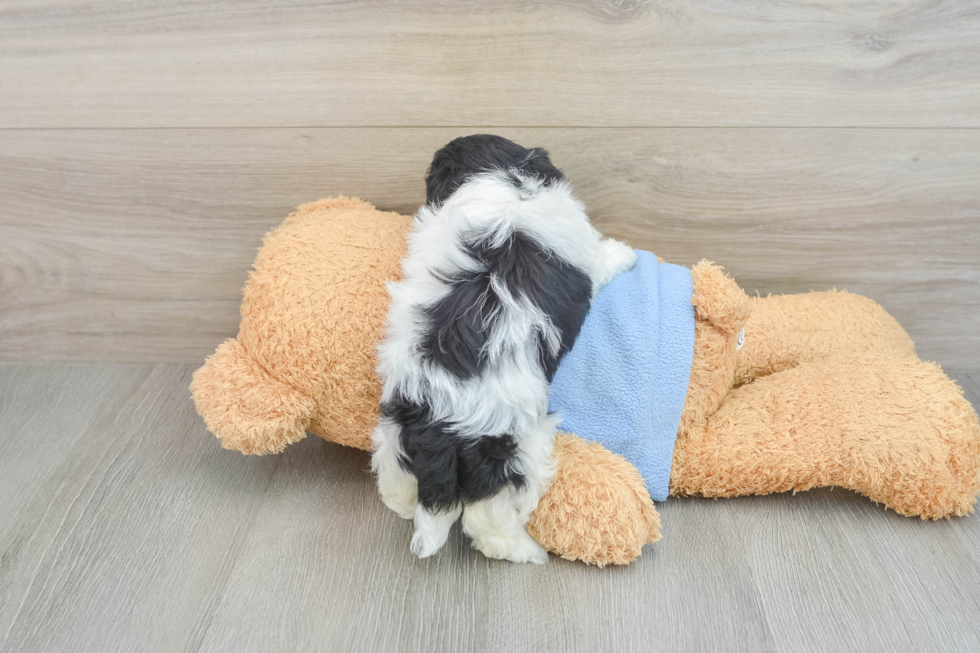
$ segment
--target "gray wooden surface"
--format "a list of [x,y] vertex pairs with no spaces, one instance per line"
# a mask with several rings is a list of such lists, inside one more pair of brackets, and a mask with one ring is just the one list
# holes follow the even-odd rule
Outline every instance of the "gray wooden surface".
[[[340,129],[0,130],[0,360],[95,361],[196,363],[238,331],[240,292],[263,233],[281,222],[295,204],[334,194],[358,195],[384,208],[410,213],[425,199],[422,176],[433,152],[448,140],[473,129]],[[980,141],[980,129],[495,129],[526,144],[547,146],[603,231],[678,263],[690,265],[705,257],[724,265],[747,291],[765,294],[843,288],[872,297],[892,312],[911,334],[922,357],[961,367],[980,367]]]
[[20,0],[0,4],[0,360],[198,363],[237,328],[240,290],[262,234],[298,204],[332,194],[356,194],[382,207],[411,213],[423,199],[421,178],[432,151],[455,136],[488,130],[551,149],[602,229],[681,264],[709,257],[727,266],[747,290],[765,294],[842,287],[874,297],[906,325],[924,358],[966,368],[980,368],[980,28],[980,6],[970,0],[855,3],[849,0],[760,1],[724,0],[546,0],[542,2],[447,0],[312,3],[276,0],[132,1]]
[[856,2],[845,0],[756,1],[730,0],[547,0],[538,1],[428,0],[314,3],[294,0],[241,0],[193,1],[15,0],[0,9],[0,127],[458,126],[679,126],[864,126],[919,127],[980,126],[977,74],[980,61],[980,10],[972,0]]
[[[671,499],[660,505],[665,537],[629,567],[599,569],[556,559],[541,568],[489,561],[470,549],[458,531],[437,557],[419,562],[407,552],[411,526],[385,509],[375,495],[366,454],[309,438],[278,456],[251,458],[221,449],[195,413],[187,391],[192,365],[2,364],[0,373],[0,651],[535,651],[760,651],[979,650],[980,642],[980,515],[936,523],[904,518],[840,489],[729,500]],[[975,405],[980,403],[980,372],[954,372]]]

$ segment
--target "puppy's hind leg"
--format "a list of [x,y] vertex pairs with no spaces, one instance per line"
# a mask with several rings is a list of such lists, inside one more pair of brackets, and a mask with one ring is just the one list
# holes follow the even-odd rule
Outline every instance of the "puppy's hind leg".
[[426,558],[437,552],[446,542],[452,526],[459,517],[462,509],[460,504],[444,510],[436,511],[429,511],[420,504],[416,506],[415,517],[415,532],[411,541],[410,548],[413,553],[420,558]]
[[513,488],[509,487],[491,497],[466,505],[463,514],[463,531],[472,538],[474,547],[490,558],[504,559],[514,562],[530,562],[538,564],[546,563],[548,558],[547,552],[528,535],[524,527],[526,519],[522,517]]
[[[463,514],[463,529],[473,540],[474,546],[488,557],[541,564],[547,562],[547,553],[526,533],[525,526],[541,497],[550,485],[555,470],[552,454],[558,419],[553,416],[543,416],[535,427],[522,434],[519,440],[509,435],[505,438],[485,438],[478,456],[467,461],[472,470],[481,461],[485,473],[481,476],[489,482],[485,492],[470,492],[470,496],[481,496],[485,498],[465,504]],[[518,468],[521,474],[514,475]]]
[[385,505],[404,519],[410,520],[415,518],[417,498],[417,482],[415,477],[403,468],[399,461],[400,451],[398,440],[401,428],[396,424],[382,420],[372,433],[373,451],[371,461],[372,470],[376,475],[380,495]]
[[542,497],[551,485],[555,470],[553,455],[554,442],[559,421],[556,415],[548,415],[539,420],[535,429],[529,432],[527,437],[522,438],[519,452],[520,468],[524,477],[524,483],[513,488],[514,504],[518,510],[522,524],[526,524]]
[[446,542],[452,525],[459,517],[462,509],[457,482],[457,448],[449,442],[451,438],[439,437],[427,440],[419,438],[415,443],[418,447],[414,453],[413,466],[418,478],[418,504],[414,513],[415,530],[410,547],[412,552],[420,558],[426,558],[437,552]]

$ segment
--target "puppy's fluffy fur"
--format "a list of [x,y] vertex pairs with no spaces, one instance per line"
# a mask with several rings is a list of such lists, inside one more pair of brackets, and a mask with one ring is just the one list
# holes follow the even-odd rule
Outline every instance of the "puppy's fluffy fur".
[[564,178],[542,149],[527,149],[497,136],[479,135],[454,140],[436,154],[427,176],[427,205],[420,209],[409,237],[403,280],[389,285],[391,297],[386,336],[379,349],[379,373],[383,382],[381,418],[373,434],[373,466],[384,502],[402,517],[416,521],[410,549],[421,558],[432,555],[445,543],[451,526],[462,513],[464,531],[485,556],[523,562],[545,562],[548,556],[525,532],[524,526],[554,474],[551,455],[557,419],[548,413],[548,386],[562,357],[572,347],[597,289],[636,262],[635,252],[619,242],[600,237]]

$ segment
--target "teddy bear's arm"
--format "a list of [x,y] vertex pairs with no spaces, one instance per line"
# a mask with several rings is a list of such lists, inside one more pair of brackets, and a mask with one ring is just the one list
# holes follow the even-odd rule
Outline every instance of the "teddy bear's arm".
[[555,441],[554,454],[557,470],[551,487],[542,498],[527,527],[528,533],[547,550],[565,558],[599,565],[629,563],[639,556],[643,545],[661,540],[659,517],[642,478],[636,468],[622,457],[611,452],[599,444],[586,441],[573,435],[559,432]]
[[313,401],[267,373],[249,356],[237,339],[229,339],[222,344],[194,374],[190,388],[199,414],[203,417],[208,428],[221,442],[223,447],[249,454],[279,453],[286,446],[304,438],[316,405]]

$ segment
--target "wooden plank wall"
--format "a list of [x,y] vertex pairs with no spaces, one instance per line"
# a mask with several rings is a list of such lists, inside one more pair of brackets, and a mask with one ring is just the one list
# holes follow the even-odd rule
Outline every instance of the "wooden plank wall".
[[190,3],[18,0],[0,6],[0,360],[75,360],[198,362],[237,329],[239,292],[261,237],[297,204],[334,194],[357,195],[387,209],[412,212],[423,199],[422,176],[431,152],[456,135],[489,131],[550,149],[603,231],[687,265],[705,256],[725,265],[746,290],[765,294],[841,287],[875,297],[908,328],[922,356],[960,369],[980,365],[980,5],[966,1],[856,3],[837,0],[744,3],[736,0],[522,3],[443,2],[303,3],[259,1]]

